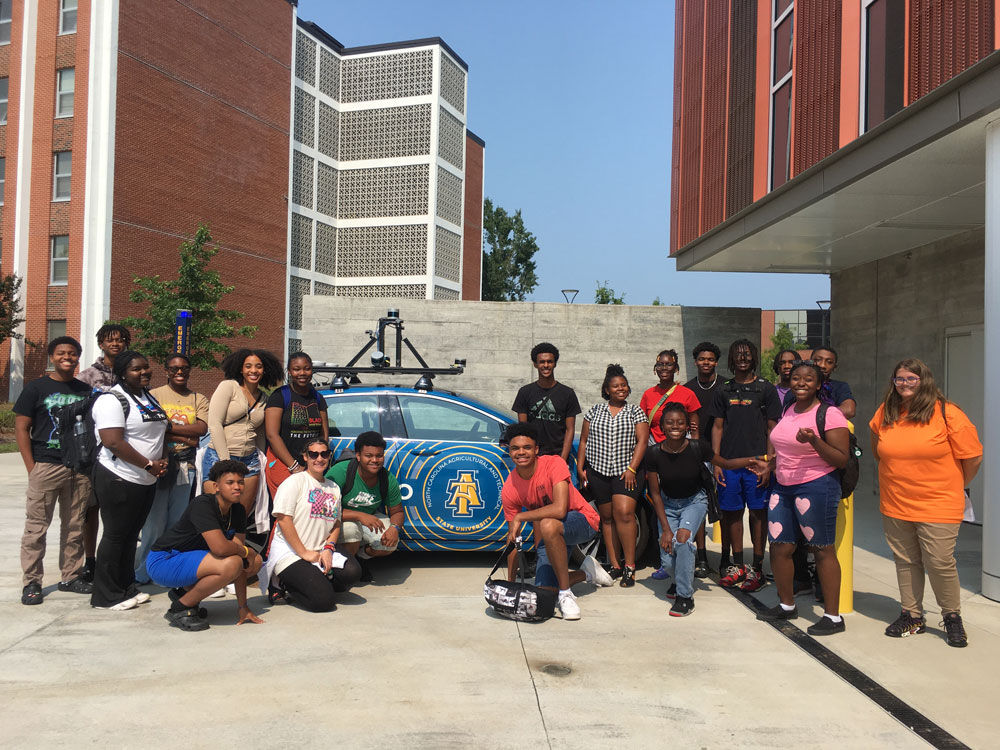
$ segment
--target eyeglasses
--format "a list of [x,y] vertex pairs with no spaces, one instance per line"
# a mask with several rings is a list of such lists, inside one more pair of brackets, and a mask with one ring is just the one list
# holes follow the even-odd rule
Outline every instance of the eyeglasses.
[[903,385],[915,385],[920,382],[921,378],[916,376],[909,376],[905,377],[893,377],[892,380],[893,384],[898,386]]
[[329,458],[332,452],[328,449],[321,451],[314,451],[310,450],[306,451],[307,456],[311,459],[325,458]]
[[182,373],[188,374],[192,371],[190,366],[181,366],[179,367],[167,367],[165,371],[169,374],[173,374]]
[[676,367],[676,363],[671,362],[665,363],[661,363],[657,362],[654,366],[654,369],[671,369]]

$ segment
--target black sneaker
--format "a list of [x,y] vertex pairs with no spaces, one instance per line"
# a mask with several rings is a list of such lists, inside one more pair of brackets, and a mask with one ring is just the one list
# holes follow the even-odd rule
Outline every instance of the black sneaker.
[[949,646],[963,648],[968,645],[968,639],[960,613],[954,612],[943,615],[943,625],[946,630],[946,638]]
[[358,556],[357,560],[361,569],[360,582],[371,583],[375,580],[371,572],[368,559],[359,557]]
[[80,576],[68,582],[59,582],[58,587],[58,591],[81,594],[92,594],[93,590],[93,584],[83,579],[84,577]]
[[671,584],[667,590],[665,595],[668,600],[674,601],[677,599],[676,588],[677,590],[676,584]]
[[25,585],[22,591],[21,603],[24,605],[35,605],[43,603],[42,587],[36,583]]
[[176,627],[183,630],[193,632],[206,630],[210,627],[209,623],[201,618],[197,609],[191,608],[178,611],[169,610],[163,615],[172,627]]
[[611,576],[612,580],[617,580],[621,578],[622,574],[622,567],[610,567],[608,570],[609,575]]
[[[171,602],[178,602],[187,592],[187,590],[183,588],[172,588],[168,590],[168,597]],[[207,609],[203,607],[198,607],[197,610],[198,617],[202,619],[207,619],[208,615]]]
[[704,579],[709,577],[709,569],[707,560],[703,559],[697,559],[694,571],[694,577],[698,579]]
[[626,566],[622,570],[622,575],[618,585],[621,587],[631,587],[635,585],[635,568]]
[[904,638],[912,635],[924,633],[926,630],[926,622],[923,617],[915,618],[907,611],[903,610],[898,618],[892,623],[885,628],[885,635],[897,638]]
[[92,583],[94,579],[95,558],[86,558],[85,564],[81,570],[79,577],[86,582]]
[[778,604],[771,608],[757,613],[756,618],[761,621],[770,622],[774,622],[784,620],[792,620],[798,617],[797,606],[791,610],[787,611]]
[[675,617],[683,617],[689,615],[693,610],[695,605],[692,597],[683,597],[677,596],[669,612],[669,615]]
[[806,630],[807,634],[814,636],[824,636],[844,632],[846,629],[846,623],[842,616],[839,622],[835,622],[824,615],[818,622],[810,626]]

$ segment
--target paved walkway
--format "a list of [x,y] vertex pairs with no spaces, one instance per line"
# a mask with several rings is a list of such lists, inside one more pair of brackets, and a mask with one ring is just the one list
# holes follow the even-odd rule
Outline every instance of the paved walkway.
[[[668,618],[663,583],[653,583],[644,570],[635,589],[578,587],[583,620],[522,625],[491,617],[480,593],[492,554],[403,554],[375,569],[378,581],[344,597],[337,613],[315,616],[283,604],[268,609],[262,597],[250,601],[267,624],[235,627],[235,598],[206,601],[212,629],[194,635],[169,628],[162,618],[167,596],[158,590],[151,603],[124,614],[94,611],[83,597],[56,592],[55,548],[47,557],[46,600],[40,607],[22,607],[18,547],[23,521],[24,474],[16,455],[0,457],[0,716],[4,747],[171,746],[335,747],[343,744],[413,748],[594,748],[626,743],[633,748],[660,748],[677,743],[694,748],[801,746],[907,748],[929,747],[927,743],[775,629],[755,620],[752,611],[713,583],[696,593],[697,610],[689,618]],[[968,590],[964,611],[972,645],[964,650],[948,648],[936,626],[923,636],[898,641],[884,638],[881,628],[898,613],[892,563],[871,513],[859,513],[856,613],[848,617],[848,631],[822,643],[972,748],[996,746],[993,706],[1000,697],[1000,607]],[[963,563],[970,563],[978,529],[962,531]],[[818,610],[799,619],[802,629],[818,617]],[[770,605],[775,597],[772,585],[759,598]]]

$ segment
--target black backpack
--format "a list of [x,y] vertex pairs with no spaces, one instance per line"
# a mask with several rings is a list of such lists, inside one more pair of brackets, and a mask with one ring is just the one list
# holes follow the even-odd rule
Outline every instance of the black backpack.
[[[336,459],[335,464],[345,461],[349,461],[346,472],[344,484],[341,489],[344,496],[350,494],[355,482],[359,466],[354,449],[346,448]],[[388,497],[389,479],[387,470],[383,465],[378,474],[379,489],[382,501],[385,502]]]
[[130,409],[130,405],[125,397],[114,391],[104,391],[93,393],[88,397],[62,407],[53,412],[53,416],[56,422],[60,444],[61,462],[65,466],[79,472],[90,472],[97,460],[97,455],[101,445],[95,436],[95,425],[92,415],[92,408],[98,397],[109,393],[117,397],[127,419]]
[[[844,469],[836,469],[841,487],[841,498],[847,498],[852,494],[858,483],[860,470],[860,464],[859,459],[862,454],[855,436],[853,432],[849,432],[849,443],[847,459],[847,463]],[[816,416],[817,429],[820,439],[824,441],[826,436],[825,421],[826,412],[831,407],[826,403],[821,401]]]

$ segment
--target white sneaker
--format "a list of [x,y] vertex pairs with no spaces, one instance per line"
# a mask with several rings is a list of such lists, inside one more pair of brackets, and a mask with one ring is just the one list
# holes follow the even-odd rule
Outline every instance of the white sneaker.
[[226,593],[226,587],[218,590],[210,594],[209,594],[207,598],[213,598],[213,599],[225,597]]
[[225,588],[225,592],[231,595],[236,595],[236,589],[235,584],[230,583],[232,584],[228,584]]
[[574,594],[570,591],[559,593],[557,605],[557,611],[563,620],[579,620],[582,615]]
[[150,601],[151,597],[148,593],[140,591],[133,597],[135,600],[137,605],[145,603]]
[[123,611],[133,609],[137,607],[138,603],[137,599],[134,597],[122,601],[114,605],[107,607],[94,607],[97,609],[115,611]]
[[608,587],[612,586],[614,582],[610,575],[596,560],[593,556],[587,555],[580,566],[580,569],[585,573],[587,582],[602,587]]

